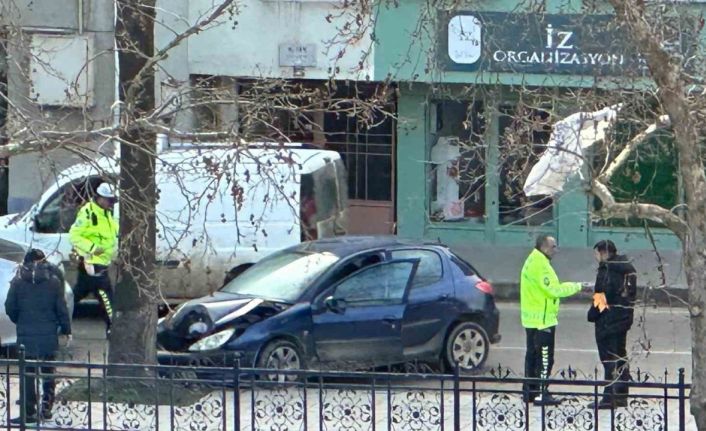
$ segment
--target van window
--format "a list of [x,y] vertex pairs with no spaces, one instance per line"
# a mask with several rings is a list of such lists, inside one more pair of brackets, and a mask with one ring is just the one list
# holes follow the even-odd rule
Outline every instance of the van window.
[[338,205],[339,205],[336,173],[333,164],[327,164],[322,168],[314,172],[314,189],[317,206],[317,215],[318,221],[324,221],[336,216],[339,210]]
[[339,211],[345,210],[348,206],[348,185],[347,172],[344,163],[342,159],[338,159],[334,161],[334,166],[336,173],[337,185],[338,205]]
[[22,263],[24,258],[25,253],[25,249],[21,246],[15,243],[8,241],[4,240],[0,240],[0,259],[4,259],[13,262],[18,263]]
[[317,207],[314,195],[314,182],[312,174],[302,174],[300,179],[301,183],[300,192],[300,211],[301,241],[303,242],[318,239],[317,224]]
[[347,206],[347,185],[345,168],[342,161],[339,159],[332,163],[328,163],[323,167],[310,174],[302,174],[300,193],[301,241],[307,241],[345,233],[345,220],[343,220],[343,212]]
[[79,209],[92,197],[95,190],[104,180],[99,177],[91,177],[86,180],[78,180],[67,184],[61,187],[41,208],[35,218],[35,231],[39,233],[67,233],[74,222]]

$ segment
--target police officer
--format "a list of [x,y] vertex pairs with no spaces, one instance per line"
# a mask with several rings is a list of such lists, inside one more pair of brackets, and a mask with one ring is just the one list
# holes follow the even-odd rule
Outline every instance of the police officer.
[[[521,318],[522,324],[526,331],[525,377],[546,379],[550,377],[554,359],[555,330],[558,323],[559,298],[571,296],[581,291],[582,287],[579,283],[566,282],[560,283],[551,263],[551,259],[555,255],[557,247],[555,238],[545,235],[537,237],[535,248],[530,254],[523,265],[520,284]],[[542,385],[541,391],[535,384],[523,384],[523,397],[526,402],[533,401],[535,405],[555,405],[561,402],[549,394],[546,385]]]
[[604,387],[604,395],[597,405],[591,404],[589,408],[608,409],[627,405],[628,386],[625,382],[630,380],[626,346],[627,334],[633,323],[633,310],[636,297],[637,278],[635,269],[626,256],[618,255],[616,245],[611,240],[602,240],[594,245],[594,256],[599,263],[595,286],[595,291],[593,304],[589,311],[588,320],[595,323],[595,335],[599,356],[604,369],[604,379],[612,383]]
[[[54,359],[59,346],[59,332],[66,338],[67,346],[71,336],[71,323],[64,297],[64,283],[57,275],[60,271],[56,267],[45,261],[44,252],[33,248],[27,253],[17,275],[11,282],[5,304],[6,314],[16,326],[18,345],[24,345],[27,358],[43,361],[50,361]],[[21,395],[25,408],[25,425],[34,423],[38,421],[36,379],[39,370],[43,376],[40,416],[44,420],[51,419],[55,394],[54,367],[48,366],[37,367],[29,365],[26,369],[24,391]],[[11,424],[22,424],[22,417],[12,419]]]
[[103,183],[98,186],[95,199],[87,203],[79,210],[76,219],[69,232],[72,246],[79,257],[77,282],[74,288],[74,300],[76,305],[90,293],[94,294],[102,306],[106,328],[106,335],[109,335],[113,312],[112,307],[112,287],[108,271],[112,260],[117,250],[118,242],[118,224],[113,215],[112,208],[115,202],[115,190],[109,183]]

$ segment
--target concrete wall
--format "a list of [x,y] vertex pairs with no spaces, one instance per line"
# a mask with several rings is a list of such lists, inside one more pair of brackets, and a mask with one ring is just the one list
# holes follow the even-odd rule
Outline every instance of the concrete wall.
[[[359,41],[328,47],[330,41],[338,38],[339,28],[349,21],[355,22],[354,15],[349,14],[326,21],[329,15],[336,16],[341,12],[336,6],[341,2],[317,1],[249,0],[244,3],[232,20],[223,19],[221,23],[188,40],[189,72],[195,74],[247,77],[295,78],[293,67],[279,67],[279,47],[281,43],[315,44],[316,66],[305,67],[301,78],[312,79],[328,79],[338,68],[337,79],[369,79],[373,77],[372,44],[370,38],[370,28]],[[191,23],[209,9],[213,2],[209,0],[193,0],[189,2],[189,16]],[[338,54],[345,46],[345,55],[339,59]],[[363,70],[358,71],[358,64],[364,60]],[[370,52],[371,56],[364,56],[365,52]]]
[[[8,134],[30,125],[40,129],[69,130],[83,128],[95,128],[110,125],[113,121],[111,107],[115,99],[115,64],[113,51],[114,6],[112,0],[83,0],[83,32],[91,38],[93,49],[89,56],[94,71],[93,103],[88,106],[76,107],[50,107],[37,104],[30,97],[30,83],[28,79],[29,51],[28,44],[33,33],[74,35],[79,33],[79,0],[56,1],[52,0],[5,0],[1,3],[3,24],[8,26],[9,59],[8,64],[8,95],[14,105],[20,109],[8,112]],[[10,161],[10,186],[8,209],[11,213],[26,209],[34,202],[50,182],[54,180],[56,172],[81,160],[77,155],[64,151],[52,151],[46,154],[29,154],[12,157]],[[94,157],[96,149],[112,153],[112,147],[102,142],[86,143],[86,156]],[[65,61],[82,61],[78,59],[61,59]],[[18,110],[25,114],[19,116]]]

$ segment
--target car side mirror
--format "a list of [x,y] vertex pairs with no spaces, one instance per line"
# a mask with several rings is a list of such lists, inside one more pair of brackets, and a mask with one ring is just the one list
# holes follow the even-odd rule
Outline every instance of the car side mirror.
[[34,215],[32,219],[32,223],[30,226],[30,231],[35,232],[39,232],[40,230],[39,214],[36,215]]
[[324,301],[324,305],[331,311],[335,313],[341,314],[345,312],[347,305],[345,299],[337,299],[332,296],[328,296]]

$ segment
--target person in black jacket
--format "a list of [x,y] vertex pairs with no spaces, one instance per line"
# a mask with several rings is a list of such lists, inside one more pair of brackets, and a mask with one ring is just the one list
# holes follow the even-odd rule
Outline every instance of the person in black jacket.
[[595,285],[594,302],[588,314],[589,320],[595,322],[595,335],[600,359],[604,369],[604,380],[612,382],[605,387],[603,396],[596,406],[592,404],[591,408],[607,409],[627,405],[628,386],[625,382],[630,380],[626,345],[627,333],[632,326],[637,284],[636,270],[625,255],[618,255],[616,245],[611,240],[603,240],[594,245],[595,258],[599,263]]
[[[40,250],[32,249],[26,255],[23,263],[14,279],[12,280],[5,304],[6,313],[16,326],[18,345],[24,346],[26,358],[44,361],[52,361],[59,346],[59,332],[66,337],[67,345],[71,336],[71,323],[64,295],[64,286],[60,278],[58,268],[47,262],[44,255]],[[24,400],[26,416],[25,424],[37,423],[37,395],[35,378],[38,370],[28,365],[25,376],[25,387]],[[51,419],[55,388],[53,367],[41,367],[40,373],[45,376],[42,383],[41,418],[45,420]],[[21,423],[21,418],[15,418],[11,422],[16,424]]]

